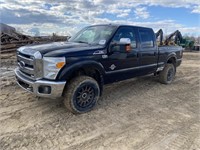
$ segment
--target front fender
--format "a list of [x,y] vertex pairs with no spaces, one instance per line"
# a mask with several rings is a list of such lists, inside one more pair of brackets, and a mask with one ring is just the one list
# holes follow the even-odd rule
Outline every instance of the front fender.
[[81,70],[79,69],[89,68],[93,68],[97,70],[101,75],[105,75],[105,70],[102,64],[98,62],[90,60],[84,60],[86,61],[81,61],[74,63],[70,65],[71,64],[66,65],[59,73],[57,77],[57,80],[65,80],[69,78],[72,74],[73,73],[76,71]]

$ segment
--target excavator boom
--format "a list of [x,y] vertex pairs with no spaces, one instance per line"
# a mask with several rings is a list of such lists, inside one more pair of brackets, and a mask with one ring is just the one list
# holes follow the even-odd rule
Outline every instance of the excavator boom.
[[161,29],[159,29],[155,34],[156,39],[158,39],[159,36],[159,44],[157,45],[175,45],[175,44],[180,46],[192,49],[194,46],[194,41],[183,38],[181,32],[178,30],[177,30],[172,33],[164,40],[162,39],[164,38],[163,35],[163,30]]
[[176,44],[180,44],[180,42],[181,42],[183,38],[181,32],[178,30],[176,30],[176,31],[170,34],[166,39],[164,43],[166,44],[164,45],[169,45],[170,42],[175,35],[174,42]]

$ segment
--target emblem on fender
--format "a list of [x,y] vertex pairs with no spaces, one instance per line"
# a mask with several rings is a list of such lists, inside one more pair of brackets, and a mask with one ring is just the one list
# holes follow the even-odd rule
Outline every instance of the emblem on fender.
[[109,68],[112,70],[114,70],[116,67],[113,63]]

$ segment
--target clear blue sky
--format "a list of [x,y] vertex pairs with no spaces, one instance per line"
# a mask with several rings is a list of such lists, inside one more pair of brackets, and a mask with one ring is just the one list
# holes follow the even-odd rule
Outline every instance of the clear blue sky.
[[162,28],[165,34],[169,34],[178,29],[182,32],[183,35],[196,36],[200,36],[200,1],[182,0],[135,0],[123,1],[125,0],[84,0],[80,1],[76,0],[60,0],[56,1],[48,0],[23,0],[19,1],[15,0],[0,0],[0,4],[1,18],[0,22],[15,26],[18,30],[27,34],[36,35],[48,35],[54,33],[52,32],[62,35],[72,35],[86,25],[107,23],[126,24],[130,24],[139,26],[143,26],[152,27],[156,31],[161,28]]

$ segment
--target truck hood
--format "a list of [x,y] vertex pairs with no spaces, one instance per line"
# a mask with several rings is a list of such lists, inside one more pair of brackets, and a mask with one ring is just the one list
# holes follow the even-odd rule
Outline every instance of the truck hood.
[[18,51],[22,51],[21,52],[26,54],[27,53],[32,53],[32,54],[37,51],[38,51],[43,55],[41,56],[52,57],[56,57],[63,56],[68,55],[66,56],[81,55],[89,55],[93,53],[98,50],[102,50],[103,48],[103,46],[101,45],[92,45],[84,43],[66,42],[54,42],[52,43],[44,44],[40,44],[34,45],[24,46],[18,49]]

